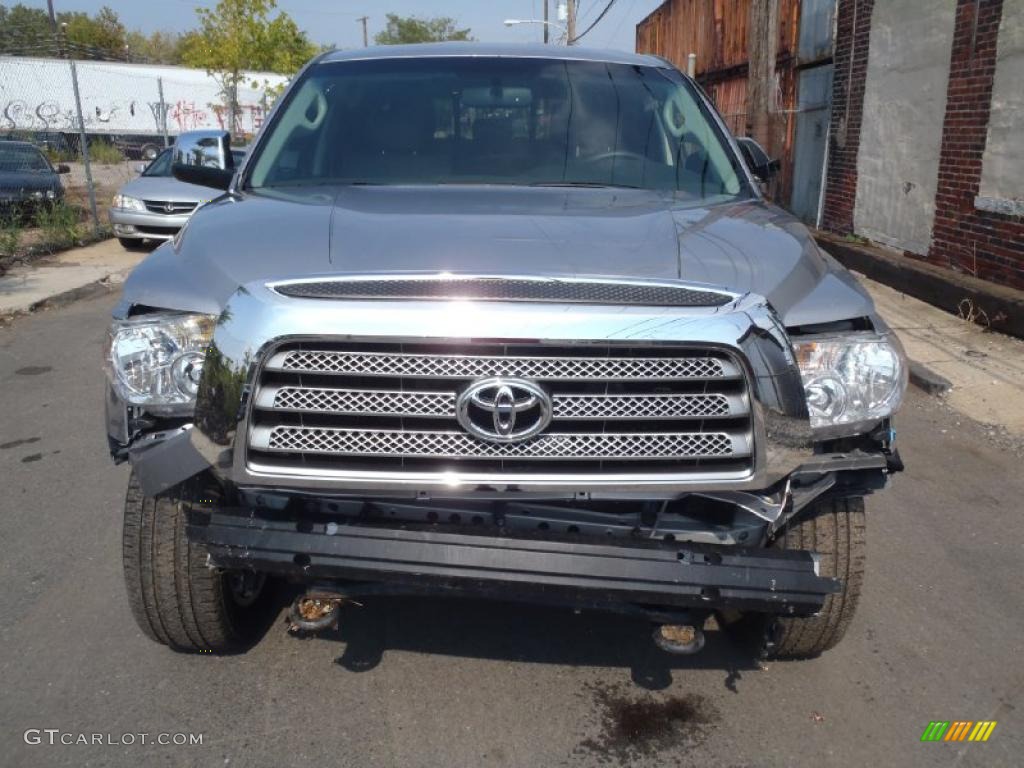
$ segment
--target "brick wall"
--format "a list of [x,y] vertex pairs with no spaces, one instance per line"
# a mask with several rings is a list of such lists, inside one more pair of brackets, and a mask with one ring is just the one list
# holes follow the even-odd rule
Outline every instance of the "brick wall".
[[1019,217],[975,209],[975,198],[979,193],[996,63],[997,43],[1003,0],[958,0],[945,114],[932,243],[927,260],[932,263],[1024,290],[1024,221]]
[[837,9],[831,127],[822,222],[823,228],[845,234],[853,231],[853,221],[857,184],[857,157],[862,119],[871,17],[874,0],[839,0]]

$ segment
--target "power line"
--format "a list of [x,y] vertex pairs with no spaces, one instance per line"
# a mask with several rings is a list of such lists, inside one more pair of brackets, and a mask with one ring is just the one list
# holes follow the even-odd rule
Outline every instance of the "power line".
[[610,0],[605,7],[593,22],[581,33],[573,37],[571,41],[572,43],[576,43],[592,30],[606,15],[614,5],[617,0]]

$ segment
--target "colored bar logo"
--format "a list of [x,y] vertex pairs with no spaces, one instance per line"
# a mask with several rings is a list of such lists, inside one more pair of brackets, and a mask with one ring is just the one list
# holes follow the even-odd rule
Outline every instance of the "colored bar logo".
[[920,741],[925,742],[936,742],[940,741],[955,742],[984,742],[988,740],[997,725],[997,721],[931,721],[923,732]]

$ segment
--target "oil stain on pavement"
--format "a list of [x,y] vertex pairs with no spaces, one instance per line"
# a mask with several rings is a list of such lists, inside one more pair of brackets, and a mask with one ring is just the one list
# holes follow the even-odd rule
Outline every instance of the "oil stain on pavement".
[[44,374],[53,370],[51,366],[28,366],[15,370],[16,375],[32,376]]
[[9,449],[38,442],[42,439],[39,437],[28,438],[18,439],[0,444],[0,449]]
[[581,742],[576,750],[577,754],[586,753],[616,765],[628,764],[638,759],[655,757],[665,750],[691,749],[703,743],[720,721],[720,715],[714,704],[706,697],[696,694],[669,695],[649,694],[638,696],[627,691],[636,690],[628,686],[619,687],[596,683],[584,687],[599,709],[600,733]]

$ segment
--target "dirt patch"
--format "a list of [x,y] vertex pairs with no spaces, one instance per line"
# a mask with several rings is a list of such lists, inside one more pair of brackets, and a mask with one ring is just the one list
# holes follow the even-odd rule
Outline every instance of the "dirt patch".
[[603,761],[618,765],[627,764],[641,758],[654,757],[667,750],[677,751],[692,749],[703,744],[721,719],[718,709],[709,699],[698,694],[665,695],[654,693],[635,694],[631,688],[595,684],[587,686],[586,691],[592,698],[599,711],[600,733],[581,742],[577,750],[601,757]]

